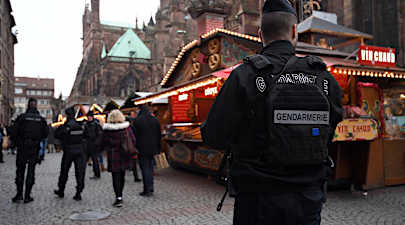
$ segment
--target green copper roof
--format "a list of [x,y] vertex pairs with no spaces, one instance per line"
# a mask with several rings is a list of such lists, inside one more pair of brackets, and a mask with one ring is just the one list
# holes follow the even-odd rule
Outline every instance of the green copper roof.
[[105,58],[107,54],[105,44],[103,44],[102,52],[101,57],[101,59],[104,59]]
[[109,57],[121,57],[130,58],[147,59],[151,59],[151,52],[148,48],[132,29],[128,29],[119,39],[114,45],[108,54]]

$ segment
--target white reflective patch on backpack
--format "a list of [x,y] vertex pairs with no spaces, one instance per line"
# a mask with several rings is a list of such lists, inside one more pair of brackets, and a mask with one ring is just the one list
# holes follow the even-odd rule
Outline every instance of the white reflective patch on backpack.
[[327,111],[310,111],[288,110],[274,110],[274,123],[277,124],[301,124],[322,125],[329,125],[329,112]]
[[315,84],[316,80],[316,77],[317,76],[300,73],[298,74],[284,74],[280,75],[280,76],[276,82],[278,84],[307,84],[307,85],[311,84]]
[[256,85],[258,90],[262,93],[264,93],[266,90],[267,86],[263,77],[257,77],[256,80]]
[[77,130],[75,131],[71,131],[70,134],[73,135],[82,135],[84,132],[81,130]]

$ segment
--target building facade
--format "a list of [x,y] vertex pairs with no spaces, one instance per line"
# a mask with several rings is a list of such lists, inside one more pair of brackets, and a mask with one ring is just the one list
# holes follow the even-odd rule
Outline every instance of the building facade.
[[[119,24],[100,20],[100,0],[92,0],[90,5],[86,6],[83,16],[83,58],[76,77],[67,105],[78,103],[82,104],[103,103],[113,98],[126,98],[131,91],[160,91],[159,83],[170,68],[182,46],[193,40],[199,40],[200,35],[215,28],[224,28],[231,31],[257,36],[260,24],[260,15],[264,0],[160,0],[160,6],[155,15],[155,19],[151,18],[148,24],[144,24],[141,28],[137,22],[134,26]],[[399,65],[404,65],[405,33],[405,2],[400,0],[384,1],[370,0],[289,0],[297,10],[300,22],[311,16],[314,10],[336,13],[338,24],[373,35],[375,39],[369,40],[365,43],[383,46],[392,47],[396,49]]]
[[12,8],[9,0],[0,0],[0,124],[9,124],[14,110],[13,107],[13,99],[14,90],[13,92],[14,72],[14,46],[17,42],[16,35],[12,33],[12,28],[16,25],[14,18],[12,14]]
[[15,111],[14,118],[21,114],[26,112],[29,98],[34,98],[38,100],[37,108],[40,113],[42,117],[46,119],[48,123],[52,122],[54,118],[54,112],[52,104],[55,102],[54,93],[54,79],[39,78],[19,77],[15,77],[14,86],[14,103]]

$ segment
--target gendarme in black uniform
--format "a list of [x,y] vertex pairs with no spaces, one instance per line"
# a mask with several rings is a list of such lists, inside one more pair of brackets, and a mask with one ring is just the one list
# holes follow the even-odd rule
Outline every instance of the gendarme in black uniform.
[[[327,145],[337,124],[342,119],[341,98],[341,90],[333,76],[327,72],[325,64],[318,57],[295,58],[295,48],[289,40],[277,40],[265,46],[259,55],[249,57],[230,74],[214,103],[206,120],[201,129],[204,142],[217,149],[230,149],[233,155],[231,174],[232,182],[237,193],[234,212],[234,224],[249,225],[275,224],[282,225],[295,225],[320,224],[320,214],[324,197],[321,187],[326,177],[326,167],[324,162],[327,158]],[[291,8],[285,0],[267,0],[264,7],[272,3]]]
[[81,193],[84,188],[84,182],[86,161],[85,146],[85,137],[86,137],[83,126],[76,121],[74,117],[75,113],[73,108],[68,108],[65,112],[67,116],[67,122],[63,125],[57,128],[55,132],[55,138],[61,140],[63,149],[63,153],[61,165],[61,170],[58,183],[58,188],[60,189],[54,191],[55,194],[62,198],[64,197],[64,192],[70,168],[73,162],[75,169],[75,174],[77,186],[76,187],[76,194],[73,198],[78,201],[82,200]]
[[27,176],[25,180],[25,191],[24,202],[27,203],[33,201],[33,199],[30,195],[33,186],[35,182],[35,167],[39,158],[40,142],[48,136],[48,127],[45,119],[41,117],[36,107],[36,99],[30,99],[26,113],[22,114],[17,118],[14,126],[12,129],[12,134],[13,138],[16,142],[17,148],[17,154],[16,163],[17,169],[15,182],[17,186],[17,195],[12,200],[14,203],[22,200],[25,172],[27,165],[28,167]]

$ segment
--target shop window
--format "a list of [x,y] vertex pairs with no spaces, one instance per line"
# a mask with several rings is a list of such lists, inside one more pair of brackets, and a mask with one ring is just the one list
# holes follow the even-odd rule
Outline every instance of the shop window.
[[15,94],[22,94],[23,93],[23,89],[19,88],[15,88]]
[[384,91],[384,113],[386,125],[386,138],[393,139],[405,139],[405,88],[402,88],[402,90],[388,90]]

